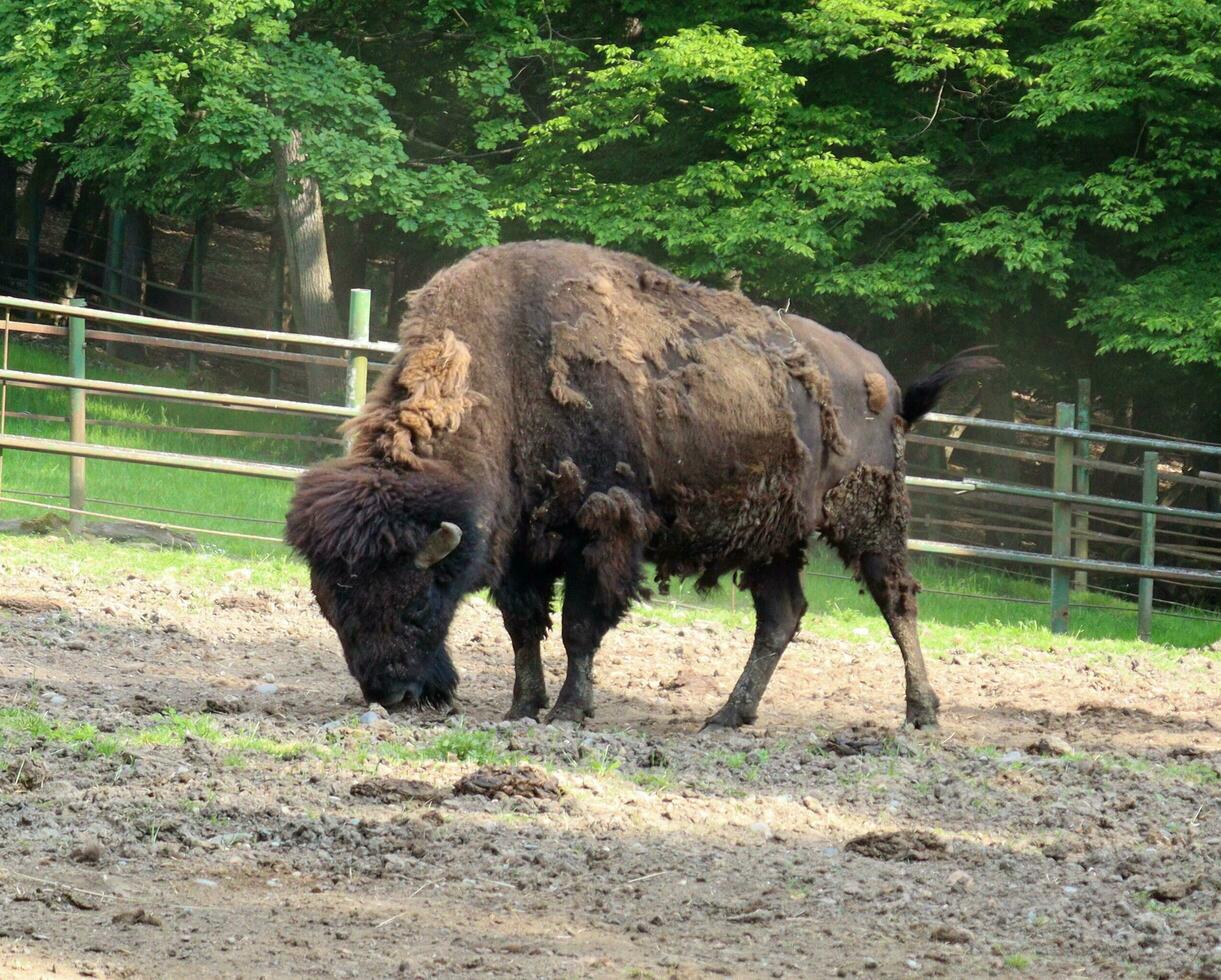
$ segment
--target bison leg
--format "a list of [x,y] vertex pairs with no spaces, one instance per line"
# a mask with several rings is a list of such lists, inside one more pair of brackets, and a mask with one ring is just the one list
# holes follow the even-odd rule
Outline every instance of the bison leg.
[[747,663],[726,704],[706,721],[704,727],[735,728],[756,720],[758,704],[784,651],[796,632],[807,605],[801,583],[802,556],[797,554],[748,570],[746,582],[752,594],[756,612],[756,627],[754,641]]
[[567,675],[554,707],[547,717],[547,722],[565,721],[582,722],[593,715],[593,687],[592,668],[594,655],[604,636],[618,621],[627,609],[630,599],[625,597],[608,608],[603,594],[599,593],[593,573],[583,571],[568,574],[565,580],[565,593],[562,614],[562,635],[568,659]]
[[541,643],[551,626],[551,606],[554,578],[538,572],[510,575],[493,592],[514,649],[515,674],[512,704],[506,716],[507,721],[528,717],[535,718],[549,704],[541,655]]
[[917,633],[917,585],[907,572],[905,554],[886,555],[876,552],[866,552],[860,559],[861,576],[879,607],[902,654],[905,668],[906,694],[906,719],[914,728],[936,728],[939,700],[928,679]]

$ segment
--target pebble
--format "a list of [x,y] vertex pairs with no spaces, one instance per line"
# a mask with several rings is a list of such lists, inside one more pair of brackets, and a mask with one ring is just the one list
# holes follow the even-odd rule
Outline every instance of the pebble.
[[1167,931],[1167,926],[1163,918],[1151,912],[1145,912],[1138,916],[1135,921],[1136,928],[1140,931],[1152,935],[1160,934]]
[[910,969],[914,971],[919,971],[921,967],[920,961],[913,959],[909,959],[905,961],[905,965]]
[[1072,746],[1064,739],[1051,733],[1042,736],[1027,747],[1027,751],[1034,755],[1051,756],[1060,756],[1069,754],[1073,752]]
[[274,683],[262,683],[253,688],[257,694],[270,696],[276,694],[278,690],[278,685]]
[[998,762],[1004,764],[1010,764],[1021,761],[1026,757],[1022,751],[1014,749],[1007,752],[999,757]]
[[48,700],[51,705],[56,707],[61,706],[67,703],[67,699],[65,696],[56,693],[51,695]]
[[950,891],[954,892],[963,893],[969,892],[973,889],[974,883],[972,876],[968,873],[960,869],[956,869],[949,874],[947,880]]
[[750,829],[761,836],[765,840],[771,840],[774,836],[772,829],[767,823],[760,821],[751,824]]
[[939,924],[931,930],[930,938],[935,941],[951,944],[969,944],[973,939],[972,933],[961,927],[950,924]]

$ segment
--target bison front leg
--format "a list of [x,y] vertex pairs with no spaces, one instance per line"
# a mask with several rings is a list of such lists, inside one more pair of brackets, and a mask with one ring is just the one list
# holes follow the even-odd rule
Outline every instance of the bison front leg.
[[880,609],[901,652],[904,661],[906,690],[906,721],[918,729],[937,728],[939,700],[928,679],[917,632],[917,584],[906,571],[906,553],[886,555],[876,552],[866,552],[860,559],[861,576]]
[[607,607],[607,598],[597,587],[593,574],[583,570],[568,575],[565,580],[565,593],[562,614],[562,636],[568,659],[567,676],[546,722],[571,721],[579,724],[593,715],[593,657],[607,631],[615,625],[626,610],[629,601],[626,596]]
[[747,663],[726,704],[705,722],[705,728],[735,728],[755,721],[759,702],[782,655],[795,634],[807,606],[801,583],[802,555],[793,555],[749,570],[745,576],[747,587],[751,590],[756,612],[756,627],[754,641]]
[[551,602],[555,578],[544,574],[527,572],[519,574],[511,572],[493,592],[514,649],[515,673],[512,703],[506,716],[507,721],[528,717],[535,718],[549,705],[541,655],[541,643],[551,626]]

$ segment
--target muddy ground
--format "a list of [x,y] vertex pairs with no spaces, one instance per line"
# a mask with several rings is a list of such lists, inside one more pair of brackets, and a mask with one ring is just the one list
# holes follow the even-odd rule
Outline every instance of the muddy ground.
[[[101,588],[31,569],[0,592],[34,600],[0,614],[0,976],[140,977],[495,976],[563,977],[832,976],[1221,976],[1220,662],[1201,650],[1171,667],[1016,650],[963,650],[929,664],[945,710],[939,733],[901,732],[902,670],[892,647],[800,636],[776,675],[755,729],[701,736],[699,722],[720,704],[744,659],[748,636],[707,623],[665,624],[640,611],[608,640],[597,661],[598,715],[585,730],[498,721],[509,700],[511,654],[495,610],[476,600],[463,606],[452,638],[462,677],[460,719],[400,714],[366,723],[331,634],[302,590],[257,591],[239,576],[213,590],[133,577]],[[564,660],[555,639],[546,648],[553,692]],[[498,783],[491,766],[531,766]]]

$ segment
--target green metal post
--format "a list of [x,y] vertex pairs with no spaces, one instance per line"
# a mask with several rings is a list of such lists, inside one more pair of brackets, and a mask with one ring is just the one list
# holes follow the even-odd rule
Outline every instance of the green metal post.
[[[73,316],[69,318],[68,351],[70,377],[85,379],[85,321],[83,317]],[[86,443],[86,391],[79,389],[69,389],[69,437],[73,442]],[[76,510],[84,509],[86,498],[86,463],[84,457],[70,457],[69,470],[69,506]],[[73,513],[69,515],[69,531],[75,536],[83,531],[83,515]],[[86,305],[85,299],[80,297],[71,299],[71,306],[82,307]]]
[[[358,408],[364,403],[367,393],[368,359],[366,352],[349,351],[346,379],[346,404],[352,408]],[[348,335],[349,340],[367,342],[369,338],[370,324],[370,290],[358,288],[350,291]]]
[[[1076,428],[1083,431],[1089,431],[1091,426],[1091,383],[1089,378],[1084,378],[1077,381]],[[1073,553],[1074,557],[1085,560],[1089,559],[1089,512],[1080,509],[1074,516],[1074,532]],[[1090,490],[1090,469],[1084,466],[1076,466],[1075,471],[1074,489],[1076,493],[1088,494]],[[1074,588],[1084,591],[1088,586],[1088,573],[1082,570],[1074,572]],[[1080,440],[1076,448],[1077,458],[1085,460],[1090,458],[1090,444],[1088,440]]]
[[[1069,624],[1069,607],[1071,574],[1067,569],[1053,568],[1051,572],[1051,631],[1056,634],[1068,632]],[[1053,502],[1052,517],[1052,556],[1064,558],[1070,557],[1072,529],[1072,502],[1058,500]],[[1053,491],[1071,493],[1073,481],[1074,439],[1058,435],[1054,441],[1054,460]],[[1072,403],[1057,403],[1055,428],[1069,429],[1073,427],[1075,410]]]
[[[1138,587],[1138,636],[1143,641],[1147,642],[1151,639],[1153,608],[1153,578],[1141,577]],[[1158,492],[1158,469],[1159,453],[1147,450],[1143,455],[1142,466],[1142,504],[1156,505]],[[1155,565],[1155,537],[1156,513],[1143,513],[1141,517],[1140,564],[1147,567]]]

